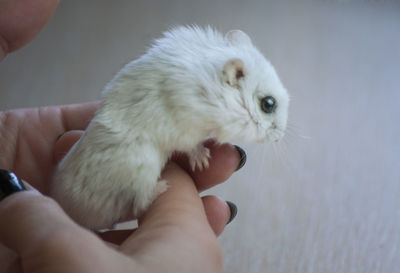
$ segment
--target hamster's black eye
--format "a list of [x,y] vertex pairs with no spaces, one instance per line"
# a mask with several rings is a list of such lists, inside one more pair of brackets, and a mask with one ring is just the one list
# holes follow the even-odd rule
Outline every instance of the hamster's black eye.
[[274,112],[277,106],[276,100],[275,98],[271,96],[268,96],[261,99],[261,107],[262,111],[269,114]]

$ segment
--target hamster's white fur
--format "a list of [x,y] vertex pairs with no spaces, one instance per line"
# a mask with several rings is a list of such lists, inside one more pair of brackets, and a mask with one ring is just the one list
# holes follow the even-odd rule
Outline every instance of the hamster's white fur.
[[[166,162],[174,151],[180,151],[188,154],[193,168],[208,167],[209,150],[201,144],[206,139],[212,137],[221,143],[235,141],[270,141],[277,140],[283,136],[287,121],[289,98],[273,67],[253,45],[249,37],[241,31],[230,31],[225,37],[210,27],[204,29],[195,27],[179,27],[165,33],[163,38],[157,40],[144,56],[126,65],[105,88],[103,101],[101,106],[82,137],[59,164],[51,190],[51,194],[72,218],[82,225],[92,229],[106,228],[128,217],[136,216],[145,210],[157,196],[167,188],[166,181],[160,181],[160,173]],[[277,105],[273,113],[264,113],[259,101],[267,96],[275,97]]]

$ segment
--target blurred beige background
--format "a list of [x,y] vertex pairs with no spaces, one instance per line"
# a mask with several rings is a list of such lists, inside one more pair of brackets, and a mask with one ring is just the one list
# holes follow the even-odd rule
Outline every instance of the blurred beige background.
[[220,238],[225,254],[225,272],[321,273],[384,272],[400,272],[400,143],[400,3],[393,1],[234,1],[223,0],[185,1],[181,0],[113,1],[62,1],[54,17],[34,41],[21,50],[8,56],[0,66],[0,109],[81,102],[98,99],[102,88],[124,64],[143,53],[147,45],[163,31],[174,25],[187,24],[212,25],[224,32],[236,28],[246,31],[260,49],[274,65],[292,96],[289,131],[285,140],[277,145],[240,144],[248,151],[248,163],[232,179],[211,192],[238,204],[239,214]]

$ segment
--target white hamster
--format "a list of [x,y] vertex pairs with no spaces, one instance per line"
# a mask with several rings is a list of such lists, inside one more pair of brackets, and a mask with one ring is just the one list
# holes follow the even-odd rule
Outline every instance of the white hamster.
[[101,106],[82,137],[60,163],[56,171],[50,194],[74,220],[86,227],[93,229],[107,228],[126,218],[140,215],[167,186],[167,182],[160,179],[160,173],[168,159],[175,150],[187,153],[193,168],[208,167],[209,150],[201,144],[208,138],[214,138],[220,143],[236,141],[276,141],[284,135],[288,114],[289,96],[272,66],[253,45],[250,39],[244,32],[237,30],[230,31],[224,36],[210,27],[204,28],[193,26],[174,28],[156,41],[146,54],[126,65],[105,88]]

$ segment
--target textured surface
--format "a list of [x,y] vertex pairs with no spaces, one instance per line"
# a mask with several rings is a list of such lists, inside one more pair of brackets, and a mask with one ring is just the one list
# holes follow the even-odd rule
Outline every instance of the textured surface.
[[221,239],[225,255],[225,272],[321,273],[330,272],[396,272],[400,266],[400,200],[400,146],[399,142],[400,128],[400,5],[389,1],[315,1],[306,3],[282,1],[196,1],[118,1],[114,2],[102,0],[94,3],[78,1],[63,1],[52,20],[29,46],[7,58],[0,66],[0,109],[79,102],[97,99],[103,86],[122,65],[141,54],[150,40],[172,25],[196,23],[201,25],[210,24],[224,31],[234,28],[245,30],[275,66],[292,96],[289,135],[278,146],[242,145],[248,152],[248,163],[230,181],[212,191],[238,204],[238,216],[227,228]]

